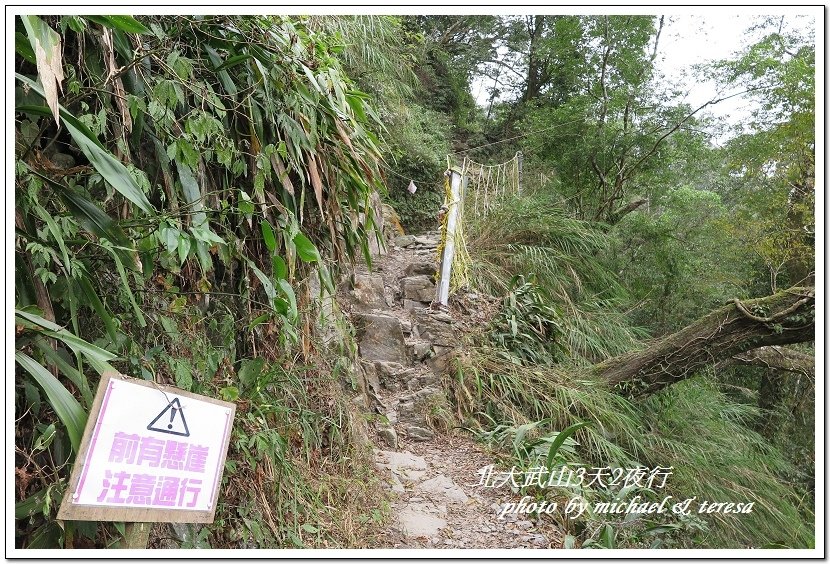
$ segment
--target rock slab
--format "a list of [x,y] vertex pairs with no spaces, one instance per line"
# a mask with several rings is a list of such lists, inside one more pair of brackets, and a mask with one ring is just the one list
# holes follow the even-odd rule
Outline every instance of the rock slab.
[[469,499],[465,492],[450,478],[442,474],[418,484],[415,489],[419,491],[440,496],[459,503],[466,503]]
[[398,476],[413,481],[417,481],[423,478],[426,473],[428,468],[426,460],[423,457],[415,455],[408,451],[401,452],[380,450],[382,451],[376,451],[376,466],[382,469],[386,469]]
[[402,530],[407,536],[414,537],[431,537],[437,534],[440,529],[447,526],[447,521],[429,511],[429,508],[417,504],[413,504],[404,508],[398,515],[398,520]]
[[400,320],[395,317],[388,315],[364,313],[360,313],[355,316],[355,324],[359,346],[359,351],[362,358],[372,361],[384,361],[393,362],[403,365],[409,364],[405,343]]
[[432,302],[435,297],[435,285],[426,274],[406,277],[401,279],[401,287],[403,298],[409,300],[428,303]]
[[382,276],[377,275],[359,274],[355,274],[352,289],[352,296],[354,300],[354,306],[357,311],[370,312],[368,311],[386,309],[388,306],[384,293],[384,284]]

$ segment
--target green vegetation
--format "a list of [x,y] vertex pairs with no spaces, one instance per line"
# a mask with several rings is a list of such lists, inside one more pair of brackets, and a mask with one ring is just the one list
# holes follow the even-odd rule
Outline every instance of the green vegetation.
[[[753,123],[721,149],[712,148],[706,138],[707,118],[700,110],[677,103],[652,80],[663,18],[533,16],[503,19],[506,54],[487,68],[498,78],[505,63],[525,71],[491,112],[497,117],[484,125],[495,137],[514,132],[516,144],[487,147],[480,158],[507,160],[518,144],[527,159],[521,197],[503,200],[488,216],[465,225],[473,290],[504,296],[494,317],[460,356],[452,394],[484,441],[503,448],[506,464],[528,469],[544,464],[551,436],[583,422],[562,462],[600,466],[673,466],[665,493],[679,499],[755,501],[752,515],[694,514],[689,518],[618,518],[597,514],[559,523],[569,535],[565,545],[589,547],[808,547],[813,545],[812,461],[805,459],[813,433],[811,410],[802,400],[812,393],[812,359],[801,373],[779,372],[776,364],[737,368],[728,361],[694,371],[691,350],[711,337],[703,316],[736,298],[773,294],[790,285],[811,283],[813,269],[813,52],[808,38],[780,32],[779,21],[760,23],[769,34],[736,58],[712,65],[725,82],[747,88],[762,102]],[[609,391],[606,383],[615,371],[637,377],[640,362],[679,372],[682,383],[655,386],[645,397],[629,400]],[[613,501],[638,492],[588,488],[571,491],[589,501]],[[686,327],[667,357],[658,340]],[[531,490],[537,499],[562,500],[562,489]],[[758,305],[754,310],[765,318],[782,308]],[[659,491],[642,492],[649,501],[663,499]],[[795,412],[781,413],[783,405],[797,405]]]
[[[225,496],[215,524],[199,537],[213,546],[234,546],[240,537],[253,546],[355,545],[366,538],[357,508],[371,487],[364,451],[353,435],[360,422],[342,393],[352,387],[349,330],[337,311],[327,313],[340,329],[340,345],[322,344],[320,295],[331,293],[341,260],[367,254],[373,214],[369,195],[379,188],[378,117],[341,68],[334,38],[292,18],[244,17],[31,17],[18,19],[16,213],[17,360],[21,368],[16,387],[19,507],[18,543],[24,546],[107,546],[118,540],[113,529],[91,526],[61,529],[53,522],[99,373],[110,364],[121,372],[232,401],[239,406],[225,477]],[[48,74],[62,65],[67,74],[60,97]],[[39,52],[63,54],[47,67]]]
[[[758,20],[749,46],[699,70],[753,103],[754,113],[719,146],[711,142],[717,125],[703,106],[692,107],[661,78],[661,40],[669,19],[649,16],[22,16],[15,16],[15,543],[20,548],[120,546],[125,531],[123,523],[55,522],[100,374],[109,369],[233,402],[238,409],[215,522],[206,526],[157,526],[150,542],[189,547],[374,547],[388,511],[369,457],[353,328],[332,297],[338,282],[356,260],[370,262],[383,202],[393,205],[407,230],[436,229],[444,196],[444,169],[466,157],[494,165],[524,154],[521,191],[501,198],[486,215],[465,217],[467,288],[497,300],[490,319],[460,347],[445,386],[454,405],[434,404],[427,417],[434,428],[449,431],[452,412],[460,413],[468,430],[497,449],[506,467],[673,467],[665,489],[607,487],[521,488],[536,499],[612,503],[634,496],[753,503],[751,514],[696,513],[629,518],[590,511],[575,520],[553,513],[569,547],[761,548],[814,546],[815,412],[814,324],[815,232],[815,40],[784,19]],[[472,95],[473,82],[486,88],[483,106]]]

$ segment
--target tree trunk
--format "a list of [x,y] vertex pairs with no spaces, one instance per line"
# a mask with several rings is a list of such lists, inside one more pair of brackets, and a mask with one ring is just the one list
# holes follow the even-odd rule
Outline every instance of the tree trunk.
[[[787,396],[792,394],[799,386],[801,375],[814,382],[815,370],[815,356],[780,346],[769,346],[751,350],[722,361],[718,366],[738,364],[763,368],[758,391],[758,406],[762,412],[756,423],[755,429],[768,440],[772,440],[782,425],[782,415],[788,408]],[[797,379],[796,383],[792,386],[793,379]]]
[[721,365],[734,364],[750,365],[765,368],[770,371],[789,372],[801,374],[810,378],[815,376],[815,356],[779,346],[768,346],[759,348],[742,353],[724,361]]
[[541,56],[538,51],[538,45],[541,38],[544,26],[544,16],[538,15],[534,15],[531,24],[530,15],[528,19],[529,46],[528,61],[527,80],[524,94],[522,98],[522,102],[527,102],[538,97],[543,85],[541,80],[542,68]]
[[773,439],[781,424],[781,406],[784,396],[784,391],[780,381],[781,377],[780,373],[773,371],[766,371],[762,374],[758,394],[758,406],[761,410],[761,416],[757,422],[756,429],[760,434],[769,440]]
[[703,367],[760,347],[813,341],[815,333],[814,308],[814,288],[794,287],[771,296],[744,301],[736,299],[731,303],[714,311],[674,334],[662,338],[643,350],[633,352],[604,361],[594,367],[595,373],[610,384],[621,395],[632,398],[649,394],[693,375]]

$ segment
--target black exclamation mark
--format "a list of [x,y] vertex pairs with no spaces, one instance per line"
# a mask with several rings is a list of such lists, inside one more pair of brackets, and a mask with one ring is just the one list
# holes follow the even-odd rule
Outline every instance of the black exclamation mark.
[[176,407],[171,404],[170,417],[170,422],[167,426],[168,430],[173,428],[173,421],[175,417],[177,409]]

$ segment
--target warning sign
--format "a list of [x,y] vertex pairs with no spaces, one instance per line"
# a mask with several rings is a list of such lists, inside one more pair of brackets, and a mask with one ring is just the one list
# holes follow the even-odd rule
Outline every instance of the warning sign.
[[[147,427],[148,430],[157,431],[162,433],[166,433],[188,437],[190,435],[186,420],[183,413],[179,399],[176,398],[169,402],[159,415],[154,418]],[[169,422],[164,416],[169,414]]]
[[57,519],[159,522],[212,522],[235,410],[233,404],[113,373],[102,378],[66,494]]

